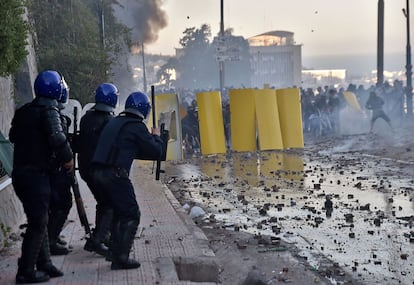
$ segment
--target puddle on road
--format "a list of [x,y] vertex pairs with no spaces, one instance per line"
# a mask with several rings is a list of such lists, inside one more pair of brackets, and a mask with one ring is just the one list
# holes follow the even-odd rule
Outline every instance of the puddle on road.
[[[174,164],[174,170],[185,183],[188,194],[194,201],[208,206],[217,219],[226,223],[230,229],[236,225],[250,233],[277,236],[286,242],[295,243],[300,250],[300,254],[316,269],[320,266],[321,260],[316,257],[322,255],[337,263],[357,279],[366,284],[414,284],[414,251],[412,247],[414,242],[413,217],[413,177],[405,176],[393,172],[394,166],[388,161],[364,157],[336,154],[292,154],[271,151],[259,153],[233,153],[229,160],[224,156],[216,156],[200,159],[196,164]],[[332,211],[327,211],[330,207],[328,200],[332,202]]]

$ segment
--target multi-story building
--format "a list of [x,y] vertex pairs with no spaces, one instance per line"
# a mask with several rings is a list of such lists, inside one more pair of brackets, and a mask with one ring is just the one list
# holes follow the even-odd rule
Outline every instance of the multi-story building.
[[280,88],[297,87],[301,85],[301,72],[302,68],[301,55],[301,45],[295,44],[294,39],[294,33],[286,31],[273,31],[254,36],[248,39],[250,47],[251,61],[251,66],[253,70],[252,81],[252,86],[258,88],[269,87]]

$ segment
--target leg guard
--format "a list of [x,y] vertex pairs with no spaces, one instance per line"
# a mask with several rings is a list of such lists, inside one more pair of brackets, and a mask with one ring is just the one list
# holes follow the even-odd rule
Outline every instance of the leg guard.
[[88,239],[84,247],[84,249],[91,252],[95,252],[103,256],[108,256],[108,248],[104,244],[105,239],[109,234],[112,222],[113,216],[113,212],[110,208],[106,210],[101,212],[97,210],[96,223],[96,227],[92,236],[90,239]]
[[140,263],[137,261],[129,258],[129,254],[134,241],[135,235],[138,227],[139,221],[137,220],[131,220],[127,221],[121,221],[119,224],[119,229],[114,238],[114,242],[112,250],[112,261],[111,268],[112,270],[127,269],[131,269],[140,267]]
[[112,255],[114,244],[116,244],[115,240],[119,239],[119,235],[120,235],[119,231],[119,227],[120,223],[118,218],[113,217],[111,225],[111,229],[110,238],[108,246],[108,253],[106,257],[106,261],[112,261],[112,259],[113,253]]
[[48,229],[49,237],[49,241],[50,251],[51,255],[65,255],[69,253],[69,249],[57,241],[59,241],[59,236],[62,230],[64,225],[67,218],[67,212],[62,210],[55,210],[57,211],[52,211],[49,217]]

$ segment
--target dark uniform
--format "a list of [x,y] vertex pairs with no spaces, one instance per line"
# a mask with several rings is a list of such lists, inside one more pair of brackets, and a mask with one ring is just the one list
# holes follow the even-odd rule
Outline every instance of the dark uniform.
[[51,263],[47,230],[49,205],[51,197],[51,186],[50,173],[53,168],[52,159],[71,170],[73,165],[72,152],[62,126],[56,100],[44,97],[38,97],[29,103],[17,110],[11,124],[10,141],[14,143],[14,154],[12,178],[12,182],[17,195],[21,201],[27,218],[27,228],[22,245],[22,253],[18,263],[18,270],[16,278],[16,283],[32,283],[46,281],[50,278],[64,275]]
[[[60,234],[66,221],[72,206],[73,199],[71,190],[72,178],[72,173],[68,173],[66,169],[59,165],[59,161],[54,162],[55,167],[51,172],[50,178],[51,190],[52,188],[49,214],[48,231],[49,237],[50,251],[51,255],[65,255],[69,253],[69,250],[60,238]],[[60,117],[62,124],[62,128],[66,136],[68,137],[68,127],[70,124],[70,118],[60,113]],[[60,111],[64,107],[59,107]]]
[[96,206],[96,211],[95,228],[92,236],[86,243],[84,249],[88,251],[93,251],[106,256],[108,250],[103,244],[104,242],[108,244],[110,228],[112,221],[113,212],[111,204],[107,196],[100,187],[95,184],[92,178],[91,167],[91,162],[101,133],[104,127],[114,116],[113,112],[103,110],[99,110],[99,108],[93,108],[87,111],[85,115],[81,118],[80,125],[80,131],[78,139],[77,137],[79,171],[82,178],[87,184],[93,195],[97,203]]
[[[141,116],[128,112],[124,112],[108,122],[103,131],[99,140],[93,160],[94,170],[93,174],[95,183],[102,189],[109,198],[112,204],[114,211],[114,216],[113,227],[111,233],[113,242],[112,247],[112,262],[111,269],[126,269],[139,267],[140,265],[137,261],[129,259],[129,254],[140,220],[140,210],[136,198],[133,185],[129,178],[130,170],[134,159],[156,160],[165,156],[168,139],[168,134],[164,134],[163,140],[159,136],[150,134]],[[143,117],[148,116],[145,113]]]

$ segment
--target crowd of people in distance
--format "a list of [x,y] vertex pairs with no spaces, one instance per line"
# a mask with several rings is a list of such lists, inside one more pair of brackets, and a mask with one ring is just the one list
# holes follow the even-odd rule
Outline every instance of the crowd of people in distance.
[[[396,80],[392,83],[386,82],[381,86],[371,86],[366,88],[362,85],[357,86],[353,84],[349,84],[346,88],[341,87],[339,88],[328,86],[313,88],[300,88],[303,132],[309,135],[319,137],[340,134],[341,129],[340,120],[340,112],[349,105],[344,96],[345,91],[352,92],[355,96],[362,111],[366,113],[370,121],[370,127],[366,131],[372,132],[376,121],[381,117],[392,128],[392,121],[399,122],[402,120],[405,113],[405,97],[406,91],[402,81]],[[200,147],[200,142],[197,111],[196,93],[201,92],[206,90],[179,90],[179,92],[172,90],[180,95],[180,100],[187,110],[187,116],[182,119],[182,131],[184,154],[185,158],[191,156],[198,152]],[[223,117],[226,141],[228,147],[230,142],[230,110],[227,89],[222,93],[223,105]]]
[[387,82],[380,86],[372,86],[366,89],[363,85],[357,86],[351,84],[346,88],[319,87],[315,90],[311,88],[301,89],[302,117],[304,132],[317,136],[322,136],[335,134],[339,134],[340,130],[340,111],[348,105],[344,96],[345,91],[353,92],[362,110],[372,112],[370,120],[370,127],[369,131],[373,131],[374,123],[379,118],[383,118],[391,127],[391,119],[397,121],[401,121],[405,112],[405,89],[401,81],[396,80],[391,84]]

